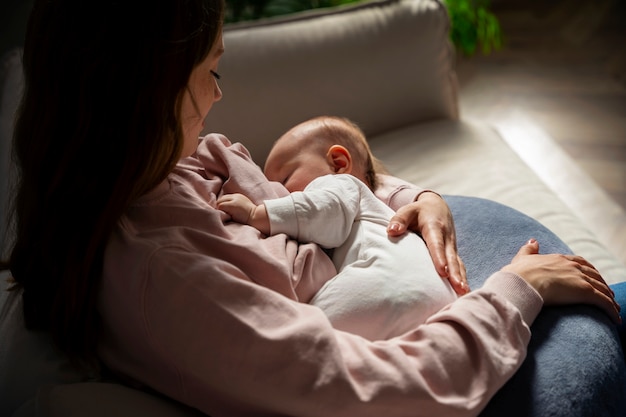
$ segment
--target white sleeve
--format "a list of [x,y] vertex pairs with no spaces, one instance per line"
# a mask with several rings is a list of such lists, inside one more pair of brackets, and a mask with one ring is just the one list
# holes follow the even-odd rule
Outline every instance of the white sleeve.
[[270,223],[270,231],[272,235],[280,233],[284,233],[301,242],[314,242],[325,248],[333,248],[341,245],[347,238],[360,210],[361,191],[356,178],[346,174],[341,175],[328,175],[315,179],[301,192],[294,192],[289,196],[283,198],[264,201]]

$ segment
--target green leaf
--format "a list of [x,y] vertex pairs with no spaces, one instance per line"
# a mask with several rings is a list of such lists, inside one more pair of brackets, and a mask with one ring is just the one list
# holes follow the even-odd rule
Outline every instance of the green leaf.
[[479,46],[484,54],[488,54],[501,48],[503,44],[503,38],[498,20],[496,16],[488,10],[489,6],[489,0],[444,0],[444,4],[447,8],[450,19],[450,37],[451,41],[460,52],[467,56],[473,56]]

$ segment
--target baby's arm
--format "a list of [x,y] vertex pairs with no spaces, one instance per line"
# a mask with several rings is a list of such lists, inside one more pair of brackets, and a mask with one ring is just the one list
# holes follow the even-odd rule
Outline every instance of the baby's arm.
[[355,178],[347,174],[328,175],[315,179],[302,192],[296,191],[285,197],[270,199],[258,206],[245,196],[238,193],[224,195],[217,200],[217,208],[230,215],[234,221],[252,226],[268,236],[283,233],[301,242],[307,243],[311,242],[316,243],[325,248],[333,248],[342,244],[349,235],[353,224],[360,211],[359,207],[361,192],[358,183],[369,193],[367,187]]
[[233,220],[239,223],[246,224],[254,227],[264,234],[269,235],[270,231],[270,225],[267,211],[264,205],[255,205],[252,201],[242,194],[236,193],[224,195],[217,200],[217,208],[224,211],[231,216]]

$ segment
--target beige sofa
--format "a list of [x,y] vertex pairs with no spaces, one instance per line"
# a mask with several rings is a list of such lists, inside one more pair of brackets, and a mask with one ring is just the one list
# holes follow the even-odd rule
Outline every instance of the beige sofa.
[[[448,40],[448,16],[441,2],[434,0],[382,0],[328,10],[306,12],[289,17],[225,27],[226,52],[219,67],[224,98],[214,106],[206,121],[206,130],[224,133],[233,141],[242,141],[261,165],[274,140],[291,126],[307,118],[322,114],[342,115],[356,121],[368,135],[374,153],[385,162],[392,173],[411,182],[446,194],[479,197],[496,201],[520,211],[537,220],[553,231],[575,252],[587,257],[611,283],[626,281],[626,266],[619,262],[501,138],[493,127],[486,124],[465,121],[459,111],[454,51]],[[114,383],[88,382],[68,370],[66,361],[57,354],[43,335],[23,331],[18,297],[9,299],[3,291],[0,297],[0,340],[8,341],[0,351],[0,414],[18,416],[48,415],[53,416],[191,416],[199,413],[163,398]],[[15,52],[3,62],[0,131],[3,156],[2,175],[6,174],[11,121],[21,86],[19,54]]]

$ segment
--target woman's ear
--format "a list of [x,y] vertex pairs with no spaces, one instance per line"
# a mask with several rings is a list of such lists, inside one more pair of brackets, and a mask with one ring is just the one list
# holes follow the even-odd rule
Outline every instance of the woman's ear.
[[328,163],[330,164],[336,174],[342,173],[345,174],[350,174],[352,171],[352,159],[350,154],[348,150],[344,147],[340,145],[332,145],[329,149],[326,155]]

